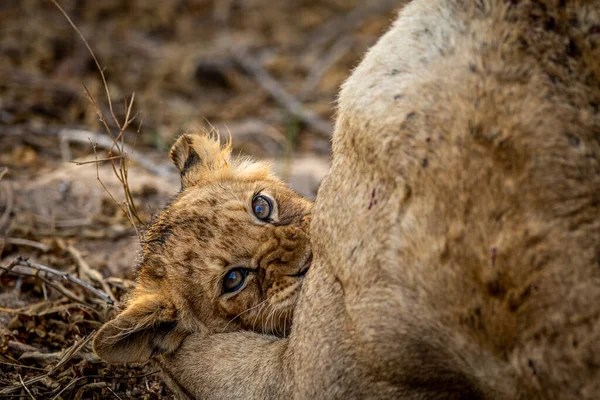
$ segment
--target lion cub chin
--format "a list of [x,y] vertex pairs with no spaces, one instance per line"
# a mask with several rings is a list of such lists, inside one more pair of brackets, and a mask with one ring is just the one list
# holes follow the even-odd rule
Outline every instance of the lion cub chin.
[[182,188],[172,201],[152,222],[143,235],[141,259],[136,287],[129,296],[122,312],[113,320],[104,325],[95,338],[94,351],[107,362],[142,362],[157,354],[168,353],[176,349],[183,338],[192,332],[225,332],[248,330],[285,337],[290,329],[294,307],[304,278],[312,259],[308,231],[312,203],[294,192],[272,174],[270,164],[243,159],[231,159],[231,143],[221,146],[218,138],[205,134],[186,134],[178,138],[169,155],[180,172]]

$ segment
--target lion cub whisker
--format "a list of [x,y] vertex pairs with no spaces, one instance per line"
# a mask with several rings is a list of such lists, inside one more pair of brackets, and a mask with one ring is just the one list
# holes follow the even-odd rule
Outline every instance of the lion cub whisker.
[[[234,317],[225,325],[224,330],[228,329],[227,328],[230,324],[232,322],[237,318],[241,316],[241,315],[251,311],[261,306],[269,300],[270,299],[265,299],[260,303],[246,310],[245,310],[238,314]],[[261,310],[257,311],[260,312],[260,311]]]

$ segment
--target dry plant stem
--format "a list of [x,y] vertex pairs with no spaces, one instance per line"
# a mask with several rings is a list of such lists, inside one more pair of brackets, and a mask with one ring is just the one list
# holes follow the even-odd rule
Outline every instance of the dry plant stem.
[[[102,134],[80,129],[61,129],[57,134],[66,140],[79,143],[89,143],[90,141],[96,144],[98,148],[106,149],[110,149],[114,144],[113,140]],[[175,177],[176,175],[173,168],[169,165],[157,165],[141,155],[138,155],[133,152],[133,148],[125,144],[121,147],[122,153],[127,154],[127,158],[133,161],[145,169],[158,176],[165,177]],[[122,155],[105,158],[99,158],[96,162],[102,162],[123,159]],[[81,165],[95,163],[97,160],[82,162],[72,161],[74,164]]]
[[30,366],[14,363],[12,363],[1,361],[0,360],[0,364],[3,365],[7,365],[16,367],[21,368],[35,370],[41,371],[45,371],[45,369],[37,367]]
[[246,51],[243,50],[238,52],[234,51],[234,60],[249,74],[284,108],[316,132],[326,138],[330,138],[333,130],[332,124],[321,118],[314,112],[304,107],[302,103],[287,92],[276,79],[271,76],[263,66]]
[[35,398],[27,387],[23,381],[23,380],[20,374],[18,375],[19,379],[19,380],[22,386],[30,397],[34,400],[36,400]]
[[[40,271],[36,271],[35,273],[31,273],[20,271],[15,270],[13,264],[11,267],[10,263],[8,267],[4,267],[0,266],[0,277],[8,273],[11,274],[24,277],[32,277],[40,280],[44,283],[56,290],[64,296],[73,301],[80,304],[88,306],[89,305],[68,290],[58,282],[51,282],[40,275]],[[2,311],[9,312],[16,312],[22,309],[10,310],[12,309],[2,309]]]
[[113,160],[122,159],[123,157],[119,155],[118,156],[114,156],[106,158],[90,161],[73,161],[75,160],[69,161],[76,165],[81,166],[81,165],[94,164]]
[[35,271],[37,273],[30,275],[37,278],[47,285],[53,288],[66,297],[71,300],[83,305],[88,305],[88,304],[66,288],[58,282],[52,282],[45,278],[40,275],[40,271]]
[[106,389],[110,391],[113,396],[114,396],[119,400],[123,400],[117,393],[113,391],[114,390],[109,387],[111,386],[107,386]]
[[121,129],[121,127],[114,113],[111,100],[110,94],[105,76],[104,71],[101,67],[95,55],[86,39],[68,15],[58,3],[56,0],[50,0],[59,10],[67,20],[72,27],[78,34],[82,40],[93,59],[98,70],[101,76],[105,90],[107,99],[109,106],[110,112],[117,126]]
[[88,376],[81,376],[83,377],[79,377],[71,381],[55,395],[52,399],[53,400],[55,400],[59,398],[62,393],[63,393],[71,387],[81,380],[89,378]]
[[0,243],[5,243],[20,246],[25,246],[35,248],[40,250],[43,252],[47,252],[50,248],[49,246],[39,242],[25,239],[17,238],[0,238]]
[[[30,268],[51,275],[59,277],[83,287],[96,295],[108,304],[111,305],[116,304],[111,297],[105,293],[95,288],[78,278],[74,277],[67,273],[39,264],[30,262],[25,258],[21,256],[18,256],[5,267],[0,267],[0,268],[4,270],[0,275],[1,276],[9,272],[18,273],[11,270],[18,265]],[[51,282],[40,275],[35,275],[33,274],[29,276],[34,276],[38,277],[46,283],[54,287]],[[19,272],[18,272],[20,274],[24,274]]]
[[[138,214],[129,189],[128,178],[128,165],[125,151],[124,134],[129,125],[135,120],[137,114],[130,118],[135,96],[134,92],[129,102],[126,101],[126,115],[122,125],[117,119],[113,109],[110,92],[104,72],[88,42],[81,32],[62,8],[56,0],[51,0],[67,20],[80,37],[92,57],[101,76],[107,99],[111,116],[119,131],[118,135],[115,137],[107,123],[100,107],[84,84],[86,95],[95,108],[98,116],[106,131],[113,141],[109,149],[109,158],[113,158],[113,151],[115,150],[122,156],[119,160],[119,167],[115,165],[116,158],[111,160],[111,164],[115,175],[121,183],[125,196],[126,210],[115,201],[115,203],[123,210],[134,227],[139,238],[140,234],[137,224],[145,225]],[[97,179],[113,200],[115,200],[106,187],[100,180],[97,166]],[[97,160],[97,154],[94,146],[94,153]]]
[[[49,370],[44,374],[30,379],[22,383],[23,386],[35,383],[43,380],[50,376],[52,376],[57,373],[59,369],[71,359],[86,345],[92,340],[96,332],[95,331],[87,336],[79,340],[67,349],[61,359]],[[16,390],[20,389],[22,386],[19,385],[6,388],[0,391],[0,395],[5,395]],[[57,398],[62,391],[58,395],[53,398]]]
[[134,96],[132,96],[132,100],[129,104],[127,111],[125,122],[122,126],[118,135],[114,137],[104,118],[100,109],[88,89],[84,86],[87,95],[89,99],[95,107],[100,119],[104,125],[107,132],[112,140],[109,149],[109,158],[111,158],[113,150],[116,148],[122,157],[119,164],[118,170],[113,159],[111,162],[113,173],[121,183],[125,196],[125,202],[126,208],[122,207],[102,182],[99,175],[98,158],[96,145],[92,143],[96,164],[97,179],[103,188],[111,198],[120,208],[126,215],[132,225],[136,230],[138,237],[140,236],[136,221],[143,225],[144,223],[137,213],[129,188],[127,170],[128,167],[126,158],[124,138],[124,131],[132,120],[128,120],[133,102]]
[[41,271],[37,271],[34,273],[30,273],[14,270],[16,269],[7,270],[3,267],[0,267],[0,269],[4,269],[3,273],[9,272],[10,274],[14,274],[19,276],[28,277],[32,277],[38,279],[47,285],[51,287],[60,293],[67,298],[77,303],[85,306],[89,306],[88,304],[61,284],[58,282],[52,282],[40,275]]
[[103,381],[99,381],[101,382],[94,382],[85,384],[80,387],[77,391],[74,397],[74,400],[78,400],[82,399],[84,393],[89,390],[100,389],[108,387],[107,383]]
[[72,156],[68,140],[64,139],[65,138],[59,137],[60,141],[59,141],[62,159],[63,159],[63,162],[67,162],[72,159]]
[[76,262],[79,267],[78,272],[81,277],[88,277],[101,285],[103,289],[110,297],[114,304],[118,301],[116,299],[113,295],[108,285],[105,281],[100,273],[96,270],[91,267],[85,260],[79,251],[73,246],[68,246],[67,250]]
[[60,368],[70,360],[85,346],[92,340],[96,333],[94,330],[92,333],[74,343],[71,347],[69,347],[60,360],[48,371],[47,375],[52,376],[57,373]]
[[[114,163],[112,165],[113,171],[121,183],[124,189],[125,197],[125,205],[128,207],[124,207],[118,202],[116,200],[112,194],[104,184],[100,178],[99,171],[99,165],[100,164],[96,163],[96,178],[100,184],[109,195],[115,204],[117,204],[122,211],[127,217],[133,227],[136,231],[138,238],[141,238],[140,233],[138,228],[136,222],[133,217],[135,215],[139,223],[143,223],[137,214],[132,211],[132,206],[129,200],[131,195],[129,190],[129,186],[126,178],[119,175],[115,168]],[[96,147],[97,146],[93,145],[93,149],[95,158],[97,161],[97,152]],[[122,162],[121,165],[127,165]]]
[[145,378],[145,377],[156,374],[161,370],[156,370],[142,375],[126,376],[122,377],[114,376],[105,376],[91,375],[79,377],[73,380],[58,392],[51,400],[55,400],[59,398],[61,394],[68,390],[72,386],[81,380],[86,379],[94,379],[99,378],[111,380],[124,380]]
[[[92,375],[82,376],[72,380],[53,397],[52,400],[55,400],[59,398],[61,394],[62,394],[72,386],[81,380],[86,379],[96,379],[101,378],[107,380],[123,380],[138,379],[147,377],[158,373],[161,370],[155,370],[145,374],[140,375],[126,376],[106,376]],[[52,374],[48,373],[39,376],[28,380],[24,382],[26,385],[30,385],[36,383],[45,379]],[[21,388],[21,385],[18,385],[0,390],[0,395],[4,396],[11,392],[12,392]]]
[[[41,381],[47,378],[48,374],[44,374],[42,375],[41,375],[23,382],[25,386],[26,385],[30,385]],[[0,395],[6,395],[20,389],[24,386],[20,385],[10,387],[0,390]]]
[[12,189],[8,182],[4,182],[2,185],[2,191],[6,196],[6,205],[4,210],[0,218],[0,230],[2,230],[6,224],[12,211],[14,204],[14,197]]
[[[8,308],[0,307],[0,312],[9,313],[14,314],[22,312],[24,309],[25,308],[12,309]],[[1,365],[1,361],[0,363]]]
[[[99,171],[99,166],[96,146],[97,145],[92,143],[92,146],[96,163],[96,178],[99,183],[112,200],[121,210],[129,219],[130,215],[129,214],[121,204],[116,200],[112,194],[104,184],[100,178]],[[134,221],[130,219],[130,223],[135,227],[135,223]]]

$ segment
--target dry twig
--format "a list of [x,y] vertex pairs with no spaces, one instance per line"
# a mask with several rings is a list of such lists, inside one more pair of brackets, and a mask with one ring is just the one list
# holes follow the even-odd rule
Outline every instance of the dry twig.
[[85,260],[81,254],[73,245],[67,247],[67,250],[76,262],[79,268],[78,267],[79,276],[83,278],[83,279],[88,278],[100,284],[105,292],[109,295],[114,304],[118,301],[116,299],[113,295],[108,285],[105,281],[100,273],[96,270],[92,268]]
[[54,375],[59,369],[76,355],[80,352],[79,351],[91,341],[95,335],[95,331],[90,334],[74,343],[72,346],[67,349],[60,360],[48,371],[47,375],[50,376]]
[[[56,288],[55,284],[39,274],[33,274],[20,271],[14,271],[13,268],[19,265],[33,269],[46,274],[46,276],[50,275],[59,277],[65,280],[76,284],[84,288],[93,293],[104,301],[109,305],[115,304],[115,301],[107,294],[97,289],[78,278],[72,276],[68,273],[56,270],[47,266],[31,262],[26,257],[18,256],[5,267],[0,266],[3,271],[0,273],[0,277],[8,273],[15,273],[21,275],[36,277],[40,279],[51,286]],[[80,301],[77,298],[72,300]]]
[[28,369],[32,370],[45,371],[45,369],[21,364],[5,362],[4,361],[0,361],[0,364],[3,365],[13,366],[17,368],[21,368]]
[[101,381],[97,382],[92,382],[81,386],[77,391],[74,397],[74,400],[81,400],[83,396],[86,391],[91,390],[106,388],[108,387],[108,384],[104,381]]
[[107,390],[111,392],[111,395],[112,393],[114,397],[115,396],[118,400],[122,400],[122,398],[115,392],[114,391],[110,386],[106,386]]
[[[52,282],[45,278],[40,275],[38,270],[36,273],[31,273],[18,270],[14,269],[15,265],[11,267],[9,263],[9,267],[4,267],[0,266],[1,274],[0,272],[0,277],[8,273],[15,275],[26,277],[31,277],[36,278],[40,280],[47,285],[53,288],[66,297],[71,300],[80,304],[87,305],[85,302],[58,282]],[[12,312],[14,310],[8,309],[4,309],[8,312]]]
[[[72,380],[54,396],[51,400],[55,400],[59,398],[61,394],[62,394],[72,386],[74,386],[78,382],[85,379],[92,379],[101,378],[107,380],[125,380],[145,378],[152,375],[157,374],[161,370],[155,370],[153,371],[142,375],[126,376],[106,376],[92,375],[82,376]],[[0,394],[2,393],[0,390]]]
[[[87,143],[91,142],[104,149],[111,149],[115,142],[110,138],[102,134],[97,133],[80,129],[61,129],[57,134],[65,140],[80,143]],[[145,169],[158,176],[165,177],[172,177],[176,176],[175,171],[170,164],[166,165],[158,165],[154,163],[146,157],[133,153],[132,148],[125,143],[120,150],[131,160]],[[91,161],[82,162],[72,161],[79,165],[92,163],[119,160],[124,157],[120,155],[110,157]]]
[[[0,188],[0,194],[3,194],[3,196],[6,196],[5,208],[0,218],[0,230],[2,230],[8,221],[14,205],[14,196],[11,185],[7,182],[3,182]],[[6,169],[2,172],[6,173]],[[4,176],[4,174],[1,175]]]
[[47,252],[50,248],[48,245],[35,241],[26,239],[18,238],[0,238],[0,243],[5,243],[20,246],[25,246],[35,248],[43,252]]
[[[108,156],[115,175],[120,182],[122,186],[125,197],[125,208],[118,203],[112,194],[101,181],[98,168],[98,159],[96,151],[96,146],[92,144],[96,161],[97,179],[101,185],[111,198],[121,209],[126,215],[139,236],[138,224],[144,225],[145,224],[138,214],[129,186],[128,175],[128,161],[127,152],[125,148],[125,132],[136,118],[138,114],[131,116],[135,95],[133,92],[129,102],[125,101],[126,112],[124,119],[121,124],[115,114],[112,103],[110,92],[104,72],[104,71],[87,40],[78,28],[56,0],[51,0],[67,20],[72,27],[80,37],[94,61],[97,68],[100,74],[108,103],[111,117],[118,129],[118,134],[114,135],[106,120],[101,108],[88,89],[85,84],[83,84],[86,96],[94,107],[99,119],[112,142],[108,150]],[[112,153],[117,153],[119,157],[114,157]],[[138,128],[138,134],[141,127],[141,122]],[[117,159],[120,162],[116,164]]]
[[95,334],[95,331],[76,342],[65,351],[61,359],[49,370],[46,373],[30,379],[24,382],[21,379],[21,385],[9,387],[0,390],[0,395],[6,395],[14,391],[19,389],[23,386],[34,384],[56,374],[60,368],[75,356],[84,346],[88,344]]
[[23,380],[20,374],[18,376],[20,382],[22,386],[30,397],[34,400],[36,400],[32,393],[31,392],[27,387],[23,381]]
[[94,53],[89,44],[84,36],[71,19],[68,15],[58,3],[56,0],[50,0],[59,10],[67,20],[72,27],[78,34],[82,40],[87,49],[94,61],[98,71],[99,71],[106,93],[107,100],[109,105],[110,112],[115,122],[119,128],[121,128],[113,110],[111,98],[106,78],[104,72],[99,63]]

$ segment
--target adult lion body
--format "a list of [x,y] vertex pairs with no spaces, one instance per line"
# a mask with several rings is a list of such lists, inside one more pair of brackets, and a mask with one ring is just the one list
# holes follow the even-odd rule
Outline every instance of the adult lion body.
[[166,374],[184,396],[199,398],[362,398],[445,399],[449,398],[500,399],[600,399],[600,79],[596,45],[600,40],[600,3],[591,1],[430,1],[414,1],[403,9],[394,26],[367,55],[341,90],[331,172],[323,183],[314,206],[311,236],[315,261],[305,280],[289,338],[276,339],[251,332],[189,336],[177,351],[159,358]]

